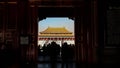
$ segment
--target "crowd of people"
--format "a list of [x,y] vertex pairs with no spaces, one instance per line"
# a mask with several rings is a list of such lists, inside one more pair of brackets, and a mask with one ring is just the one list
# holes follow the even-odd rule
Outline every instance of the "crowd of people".
[[62,46],[61,46],[55,42],[53,40],[53,42],[46,44],[43,45],[43,47],[41,47],[41,50],[39,45],[38,48],[39,53],[38,51],[39,55],[45,56],[49,56],[51,61],[51,65],[52,67],[50,68],[55,68],[55,65],[57,61],[57,58],[60,57],[62,62],[62,65],[63,67],[61,68],[65,68],[64,67],[65,64],[66,66],[66,68],[67,68],[67,63],[68,63],[74,59],[74,55],[75,49],[74,51],[75,47],[74,49],[75,46],[73,44],[69,44],[66,42],[63,43]]

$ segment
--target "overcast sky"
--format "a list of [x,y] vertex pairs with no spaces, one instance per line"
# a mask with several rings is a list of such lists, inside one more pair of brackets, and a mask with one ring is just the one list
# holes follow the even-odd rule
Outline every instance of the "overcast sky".
[[46,19],[39,21],[39,24],[38,29],[39,27],[38,32],[44,31],[46,28],[51,27],[66,27],[67,31],[68,29],[69,31],[74,33],[74,21],[73,20],[66,17],[47,17]]

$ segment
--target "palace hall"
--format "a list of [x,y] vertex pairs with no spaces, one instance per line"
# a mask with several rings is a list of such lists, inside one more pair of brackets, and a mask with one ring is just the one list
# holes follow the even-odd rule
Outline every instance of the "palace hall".
[[49,43],[53,41],[59,42],[57,43],[60,45],[65,42],[69,43],[70,44],[74,44],[74,37],[73,33],[69,31],[64,27],[48,27],[47,29],[41,32],[39,32],[38,39],[38,46],[40,44],[41,45]]

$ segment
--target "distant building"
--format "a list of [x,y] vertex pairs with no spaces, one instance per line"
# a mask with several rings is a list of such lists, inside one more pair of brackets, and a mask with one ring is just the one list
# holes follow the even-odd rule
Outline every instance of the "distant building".
[[61,45],[63,42],[67,42],[69,44],[74,44],[74,37],[73,33],[69,31],[64,27],[48,27],[48,28],[41,32],[39,32],[38,37],[38,44],[41,45],[50,43],[51,41],[55,41],[57,43]]

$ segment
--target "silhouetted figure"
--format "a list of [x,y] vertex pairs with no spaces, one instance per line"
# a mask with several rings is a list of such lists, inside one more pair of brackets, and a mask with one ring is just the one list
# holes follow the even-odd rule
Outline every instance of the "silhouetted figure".
[[69,54],[68,52],[68,58],[69,66],[68,68],[70,67],[73,68],[75,68],[73,66],[74,60],[75,50],[73,49],[75,49],[74,45],[70,44],[69,46],[68,44],[68,50]]
[[41,53],[41,48],[40,50],[41,46],[42,45],[38,45],[38,54],[40,57]]
[[70,44],[69,46],[66,42],[64,43],[63,44],[61,50],[62,62],[62,68],[65,68],[63,67],[68,68],[68,63],[70,62],[71,58],[72,54],[73,56],[72,52]]
[[47,54],[47,45],[45,43],[42,48],[43,52],[43,56],[46,56]]
[[44,44],[42,48],[42,56],[44,61],[48,55],[48,47],[47,46],[51,44]]
[[75,50],[75,46],[71,44],[69,46],[69,61],[73,61],[74,57],[75,53],[74,55],[75,51],[74,48]]
[[57,43],[53,41],[53,43],[52,41],[50,46],[48,46],[48,52],[50,57],[51,63],[51,68],[56,68],[57,56],[59,55],[60,51],[60,46],[57,44],[55,44]]

